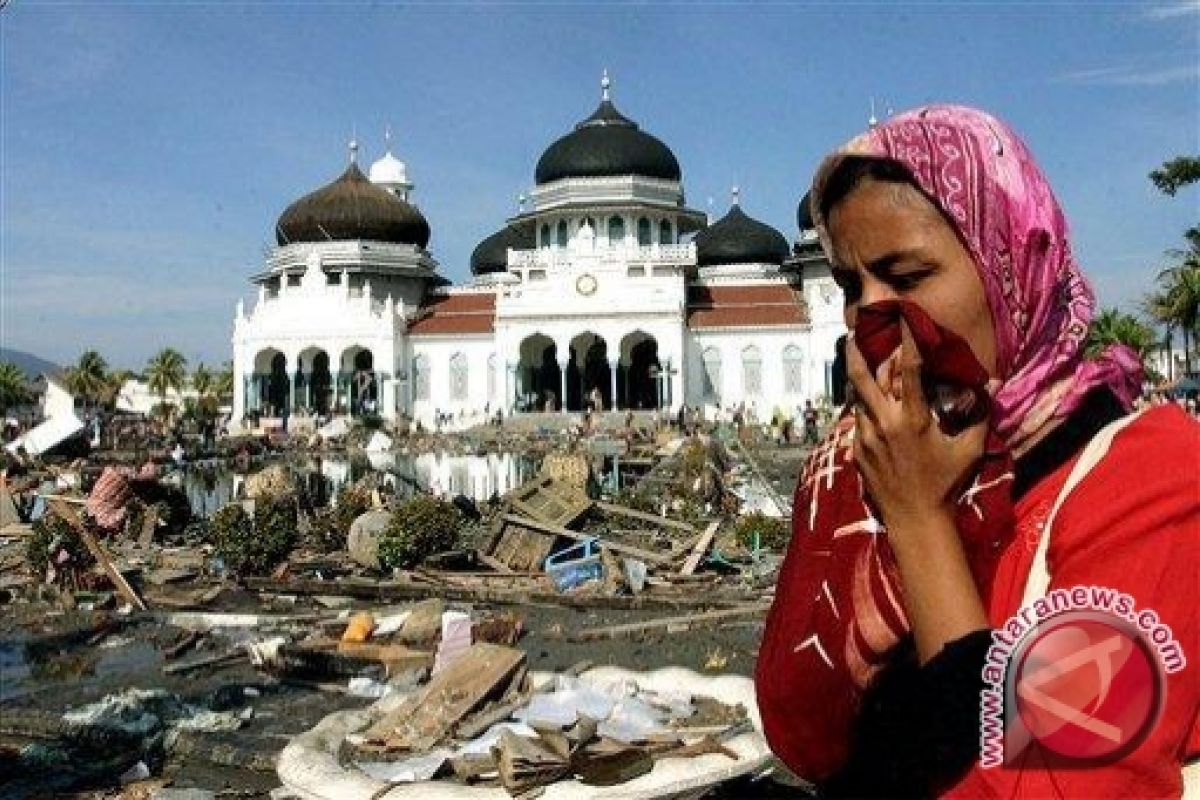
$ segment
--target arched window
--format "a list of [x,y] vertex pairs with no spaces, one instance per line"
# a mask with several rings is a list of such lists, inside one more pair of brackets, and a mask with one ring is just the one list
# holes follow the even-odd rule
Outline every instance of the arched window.
[[556,243],[558,247],[566,247],[568,243],[568,224],[565,220],[561,220],[557,223],[556,230]]
[[610,244],[616,244],[622,242],[625,237],[625,223],[623,218],[619,216],[611,216],[608,222],[608,237]]
[[704,382],[703,391],[705,397],[719,402],[721,396],[722,380],[722,373],[720,352],[714,347],[709,347],[703,351],[703,374]]
[[540,247],[549,247],[551,243],[550,234],[550,228],[548,224],[542,224],[540,232]]
[[643,217],[638,220],[637,229],[638,244],[641,246],[648,246],[652,244],[651,224],[649,219]]
[[460,401],[467,399],[468,383],[468,372],[466,356],[462,352],[453,354],[449,361],[449,391],[451,400]]
[[797,345],[790,345],[784,348],[782,362],[784,381],[784,393],[798,395],[802,390],[802,378],[803,366],[801,350]]
[[496,353],[491,353],[488,359],[487,386],[487,397],[489,402],[497,398],[498,390],[497,384],[498,382],[497,357]]
[[412,376],[414,396],[414,400],[430,400],[430,380],[429,359],[423,355],[419,355],[414,358],[412,365]]
[[745,348],[742,353],[743,392],[746,397],[760,396],[762,392],[762,364],[760,351],[756,346],[752,345]]
[[662,220],[659,225],[659,243],[665,245],[674,243],[672,226],[670,220]]

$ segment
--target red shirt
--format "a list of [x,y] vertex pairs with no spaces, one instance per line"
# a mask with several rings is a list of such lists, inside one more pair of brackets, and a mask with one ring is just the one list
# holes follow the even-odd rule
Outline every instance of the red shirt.
[[[1091,769],[982,769],[977,765],[947,795],[953,797],[1041,798],[1046,797],[1179,797],[1182,791],[1181,764],[1200,755],[1200,624],[1200,426],[1174,404],[1149,410],[1116,435],[1108,453],[1066,498],[1053,523],[1047,558],[1051,589],[1081,585],[1106,587],[1131,594],[1140,610],[1153,610],[1170,629],[1189,663],[1180,671],[1168,675],[1166,700],[1161,719],[1145,741],[1134,751],[1113,765]],[[1042,526],[1075,460],[1070,461],[1037,484],[1016,504],[1016,536],[1000,559],[990,598],[984,598],[992,627],[999,627],[1019,610]]]

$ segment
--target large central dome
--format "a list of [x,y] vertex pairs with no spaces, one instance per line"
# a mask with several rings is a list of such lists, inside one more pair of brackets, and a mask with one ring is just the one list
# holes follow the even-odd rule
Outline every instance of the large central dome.
[[610,100],[607,74],[602,83],[603,90],[602,101],[594,113],[576,126],[574,131],[557,140],[543,154],[536,165],[535,180],[539,185],[565,178],[619,176],[633,175],[675,181],[682,179],[680,165],[671,150],[659,139],[640,130],[637,124],[619,112]]
[[427,221],[416,207],[369,181],[353,161],[341,176],[329,184],[295,201],[281,215],[276,226],[276,240],[281,246],[298,242],[316,242],[346,240],[368,240],[396,243],[411,244],[423,249],[428,245],[431,232]]

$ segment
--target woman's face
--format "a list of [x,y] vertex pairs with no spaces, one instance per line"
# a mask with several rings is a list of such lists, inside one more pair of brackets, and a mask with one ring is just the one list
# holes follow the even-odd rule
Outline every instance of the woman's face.
[[907,299],[922,307],[936,322],[962,337],[991,377],[996,375],[996,347],[992,321],[981,278],[968,251],[934,204],[910,184],[878,181],[868,178],[859,183],[829,214],[828,230],[833,246],[833,277],[845,294],[845,324],[854,329],[858,307],[889,299]]

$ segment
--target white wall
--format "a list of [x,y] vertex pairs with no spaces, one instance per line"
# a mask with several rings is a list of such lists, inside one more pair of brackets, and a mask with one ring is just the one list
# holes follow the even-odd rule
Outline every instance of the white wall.
[[[415,392],[413,364],[418,357],[424,357],[429,368],[429,400],[412,399],[411,416],[428,428],[432,428],[438,411],[455,416],[455,428],[479,423],[485,420],[485,409],[495,410],[503,395],[503,367],[498,365],[496,381],[496,397],[488,397],[488,359],[496,351],[491,334],[457,335],[450,336],[415,336],[408,339],[409,360],[407,390],[411,393]],[[451,358],[460,352],[467,358],[467,391],[465,399],[454,399],[451,395]]]

